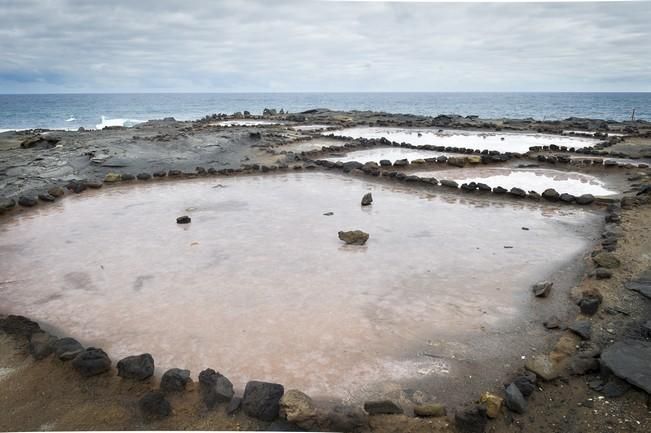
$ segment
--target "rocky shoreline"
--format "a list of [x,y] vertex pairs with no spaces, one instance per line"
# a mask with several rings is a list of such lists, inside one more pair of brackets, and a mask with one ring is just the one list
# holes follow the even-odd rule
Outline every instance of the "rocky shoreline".
[[[436,189],[446,194],[491,194],[492,199],[515,201],[523,199],[575,206],[588,206],[604,211],[605,225],[600,244],[590,257],[589,272],[571,294],[578,317],[567,324],[552,316],[542,326],[560,335],[553,350],[525,361],[504,389],[488,390],[464,408],[448,408],[438,403],[420,401],[407,413],[399,403],[389,400],[368,401],[361,407],[343,406],[321,408],[299,390],[284,390],[283,385],[250,380],[241,396],[235,396],[230,380],[208,367],[198,375],[198,397],[204,411],[220,408],[220,416],[245,417],[249,429],[294,429],[344,431],[447,431],[453,428],[461,432],[506,431],[550,431],[553,416],[540,400],[559,387],[586,384],[581,392],[632,401],[631,406],[624,405],[620,415],[634,418],[646,412],[646,419],[636,419],[637,424],[613,425],[611,431],[646,431],[650,429],[651,387],[651,333],[648,322],[651,311],[651,258],[648,254],[651,237],[645,218],[651,217],[651,173],[647,163],[605,163],[612,158],[648,158],[651,154],[651,124],[647,122],[614,122],[586,119],[546,122],[506,119],[492,120],[455,116],[429,117],[380,113],[313,110],[297,114],[277,113],[269,109],[260,120],[292,122],[280,125],[222,126],[214,122],[255,118],[245,113],[209,116],[197,122],[153,121],[131,128],[73,132],[33,131],[0,134],[0,213],[21,212],[85,190],[139,182],[165,181],[208,176],[230,176],[301,170],[334,170],[387,182],[401,182],[416,188]],[[585,130],[603,140],[598,148],[573,149],[560,147],[532,148],[526,154],[431,146],[427,150],[453,152],[464,156],[364,163],[354,162],[336,163],[322,158],[329,154],[376,147],[414,147],[406,143],[333,136],[327,138],[344,143],[306,152],[281,152],[282,145],[324,137],[321,132],[294,130],[295,125],[316,123],[338,128],[358,125],[525,131],[559,134],[571,129]],[[460,185],[452,180],[419,177],[409,174],[409,168],[441,165],[457,167],[511,163],[515,162],[604,171],[620,170],[629,182],[629,189],[617,197],[605,199],[587,195],[575,196],[549,189],[540,193],[519,188],[508,190],[473,182]],[[51,368],[71,369],[83,378],[107,380],[116,373],[109,355],[100,349],[83,346],[71,337],[59,338],[41,330],[39,324],[20,316],[0,317],[0,329],[17,343],[18,353],[29,353],[36,363],[49,363]],[[153,377],[155,360],[146,353],[119,360],[116,372],[121,381],[138,382],[136,395],[129,400],[147,425],[175,427],[193,424],[174,407],[185,407],[179,398],[192,383],[189,372],[181,367],[166,371],[159,381]],[[581,424],[588,418],[578,418],[570,428],[555,426],[553,431],[593,431]],[[21,427],[0,416],[0,428],[9,430]],[[535,288],[535,296],[549,296],[552,286]],[[572,160],[567,153],[604,158]],[[646,396],[646,409],[637,403]],[[627,134],[608,138],[608,132]]]

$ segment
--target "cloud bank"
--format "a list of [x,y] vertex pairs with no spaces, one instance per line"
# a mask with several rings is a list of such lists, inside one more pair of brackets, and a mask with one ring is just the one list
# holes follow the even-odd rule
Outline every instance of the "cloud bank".
[[651,91],[651,5],[647,2],[589,3],[530,3],[504,4],[302,1],[199,1],[140,0],[136,1],[30,0],[12,1],[0,0],[0,93],[65,92],[216,91],[238,92],[347,91]]

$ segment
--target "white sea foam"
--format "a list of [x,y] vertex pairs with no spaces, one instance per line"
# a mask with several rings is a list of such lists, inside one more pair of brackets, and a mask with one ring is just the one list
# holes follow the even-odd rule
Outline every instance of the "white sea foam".
[[101,129],[112,126],[117,126],[130,127],[140,123],[145,122],[143,120],[119,118],[109,119],[104,116],[101,116],[101,123],[96,125],[96,129]]

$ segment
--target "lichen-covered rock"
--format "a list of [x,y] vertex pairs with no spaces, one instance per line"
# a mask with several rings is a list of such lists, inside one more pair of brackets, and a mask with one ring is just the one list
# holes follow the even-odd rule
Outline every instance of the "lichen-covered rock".
[[503,399],[497,395],[487,392],[486,392],[480,396],[480,401],[486,408],[486,414],[488,417],[493,419],[499,416],[500,411],[503,403]]
[[338,234],[339,239],[343,241],[349,245],[363,245],[367,242],[369,238],[369,234],[364,232],[360,230],[355,230],[351,231],[339,231]]

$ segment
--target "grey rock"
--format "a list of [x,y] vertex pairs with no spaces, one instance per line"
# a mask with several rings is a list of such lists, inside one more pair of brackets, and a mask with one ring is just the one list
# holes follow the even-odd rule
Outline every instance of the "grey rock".
[[0,330],[4,331],[5,333],[13,336],[26,338],[28,339],[35,333],[42,332],[40,326],[35,322],[23,316],[15,315],[10,315],[5,318],[0,320]]
[[560,328],[560,323],[561,325],[560,319],[556,316],[552,316],[543,322],[543,326],[547,329],[556,329]]
[[508,192],[508,190],[500,186],[498,186],[493,188],[493,193],[498,194],[504,194]]
[[53,347],[55,354],[60,360],[64,361],[68,361],[73,359],[85,349],[77,340],[69,337],[65,337],[59,339],[53,343]]
[[364,403],[364,409],[369,415],[390,414],[403,414],[403,409],[395,403],[389,400],[379,400],[377,401],[369,401]]
[[190,371],[185,369],[173,368],[166,371],[163,375],[161,379],[160,385],[160,389],[165,392],[180,392],[185,390],[186,386],[190,380]]
[[231,415],[235,413],[241,408],[242,398],[234,396],[230,401],[228,405],[226,410],[227,414]]
[[361,201],[361,205],[363,206],[367,206],[372,204],[373,200],[372,194],[369,192],[364,195]]
[[77,355],[72,362],[72,365],[82,376],[87,377],[98,375],[110,370],[111,366],[111,361],[107,354],[101,349],[91,347],[86,349]]
[[593,296],[586,296],[580,300],[578,304],[580,308],[582,314],[589,316],[595,315],[598,310],[602,300],[597,297]]
[[38,332],[31,335],[29,345],[29,351],[32,356],[37,360],[41,360],[53,353],[54,349],[53,345],[57,338],[45,332]]
[[595,199],[593,195],[591,194],[584,194],[576,198],[576,202],[577,204],[586,205],[593,203]]
[[553,283],[549,281],[542,281],[535,284],[534,284],[533,288],[533,292],[536,297],[547,297],[552,289]]
[[615,398],[620,397],[630,390],[631,386],[628,382],[613,376],[609,378],[607,382],[603,386],[600,391],[605,397],[610,398]]
[[339,239],[343,241],[349,245],[364,245],[369,238],[369,234],[364,232],[360,230],[354,230],[352,231],[339,231],[338,234]]
[[589,356],[575,355],[570,361],[569,366],[569,370],[572,375],[583,375],[588,373],[595,372],[599,370],[599,363],[598,359]]
[[526,193],[523,189],[515,187],[513,187],[509,192],[510,195],[521,198],[526,197]]
[[451,188],[458,188],[458,184],[456,181],[444,179],[442,180],[440,180],[440,184],[443,186]]
[[242,407],[245,414],[254,418],[264,421],[273,421],[278,417],[280,408],[279,404],[284,392],[284,387],[279,384],[256,381],[249,381],[246,385],[242,401]]
[[649,394],[651,394],[651,360],[651,342],[638,340],[624,340],[615,343],[604,350],[601,355],[601,361],[602,365],[618,377],[637,387],[642,389]]
[[230,402],[234,395],[233,385],[226,377],[212,369],[206,369],[199,374],[199,383],[202,400],[206,406],[210,409],[214,408],[217,404]]
[[550,201],[558,201],[560,198],[560,194],[554,189],[552,188],[548,188],[550,189],[546,189],[542,194],[542,197]]
[[634,279],[626,283],[625,282],[625,287],[631,290],[638,292],[644,296],[651,299],[651,270],[647,270]]
[[19,197],[18,202],[19,205],[25,207],[31,207],[35,206],[37,203],[37,199],[31,196],[26,196],[24,195]]
[[520,390],[521,394],[525,397],[529,397],[535,390],[535,375],[533,375],[533,382],[530,377],[524,376],[519,376],[514,379],[513,384]]
[[135,177],[140,180],[147,180],[151,179],[152,176],[148,173],[140,173]]
[[564,193],[560,195],[560,200],[567,203],[571,203],[575,201],[576,199],[577,198],[573,195],[568,193]]
[[139,400],[138,405],[141,412],[146,418],[150,418],[157,419],[169,416],[172,412],[171,405],[162,392],[156,391],[151,391],[146,394]]
[[48,193],[42,193],[38,195],[38,197],[41,201],[48,202],[54,202],[56,198],[57,197],[55,197]]
[[145,352],[145,354],[127,357],[117,362],[118,376],[125,379],[140,380],[144,380],[152,376],[153,376],[155,368],[153,356]]
[[578,320],[569,325],[568,329],[577,335],[584,340],[589,340],[591,337],[592,329],[592,325],[590,321],[586,320]]
[[527,403],[524,397],[519,388],[515,383],[511,383],[505,390],[505,403],[508,409],[512,411],[517,413],[522,414],[526,411],[527,407]]
[[612,272],[605,268],[599,267],[595,269],[595,278],[598,279],[610,279],[612,276]]

